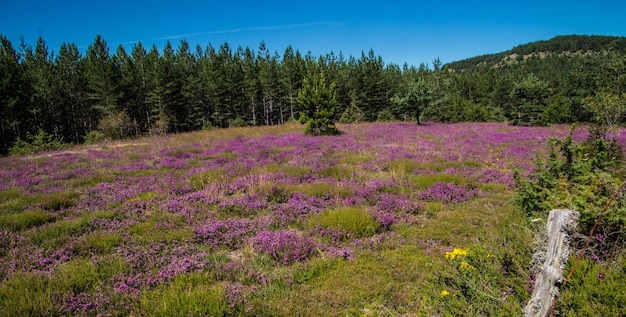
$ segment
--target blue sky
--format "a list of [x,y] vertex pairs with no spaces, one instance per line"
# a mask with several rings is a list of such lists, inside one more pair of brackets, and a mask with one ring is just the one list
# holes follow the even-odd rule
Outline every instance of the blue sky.
[[242,46],[257,49],[262,39],[270,50],[282,54],[288,44],[305,55],[309,50],[316,56],[332,52],[358,57],[372,48],[386,63],[431,64],[437,56],[445,63],[484,54],[502,52],[517,45],[539,40],[546,40],[558,35],[580,34],[626,36],[626,1],[533,1],[388,1],[275,1],[271,0],[243,1],[232,0],[212,1],[121,1],[117,0],[105,1],[32,1],[0,0],[0,33],[6,35],[16,48],[22,35],[28,45],[34,45],[41,35],[51,51],[57,51],[62,42],[73,42],[84,50],[99,33],[107,42],[112,53],[121,43],[130,52],[134,43],[141,41],[144,46],[156,45],[161,49],[169,39],[175,48],[183,37],[194,47],[199,44],[204,48],[209,42],[216,48],[226,41],[233,47]]

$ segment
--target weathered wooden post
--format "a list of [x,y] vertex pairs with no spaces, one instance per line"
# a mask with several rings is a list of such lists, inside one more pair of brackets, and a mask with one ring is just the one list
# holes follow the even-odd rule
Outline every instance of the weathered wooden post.
[[561,284],[563,280],[563,273],[570,254],[570,249],[571,233],[575,230],[578,221],[579,213],[573,210],[566,210],[560,209],[550,211],[546,225],[546,229],[540,238],[541,242],[539,249],[533,254],[533,266],[538,267],[534,288],[531,298],[524,309],[523,315],[531,317],[546,317],[550,315],[555,301],[559,294],[559,288],[557,284]]

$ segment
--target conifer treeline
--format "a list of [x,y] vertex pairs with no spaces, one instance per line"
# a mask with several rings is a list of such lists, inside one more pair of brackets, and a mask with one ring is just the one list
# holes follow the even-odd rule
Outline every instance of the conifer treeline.
[[[120,137],[151,133],[182,132],[211,127],[226,127],[236,125],[274,125],[298,118],[301,110],[295,99],[307,74],[323,72],[328,82],[333,82],[336,88],[337,104],[334,112],[338,119],[347,110],[361,112],[362,120],[371,121],[393,118],[413,121],[416,112],[426,119],[448,122],[510,120],[524,122],[565,122],[587,120],[589,116],[582,107],[582,100],[604,87],[623,92],[624,58],[591,57],[574,59],[554,56],[548,66],[538,67],[530,73],[519,68],[505,67],[483,71],[454,71],[446,69],[437,58],[431,67],[387,64],[371,50],[358,57],[330,53],[317,57],[287,47],[282,54],[270,51],[262,41],[257,49],[239,47],[234,50],[227,42],[216,48],[210,45],[193,49],[183,39],[175,49],[169,42],[162,50],[155,46],[148,48],[137,42],[128,53],[121,45],[112,54],[105,40],[99,35],[83,54],[74,43],[65,43],[53,54],[41,38],[32,46],[21,42],[17,48],[5,37],[0,35],[0,154],[5,154],[16,140],[43,131],[67,142],[81,143],[89,132],[114,126]],[[393,101],[415,91],[420,93],[416,100],[427,100],[428,108],[415,112]]]

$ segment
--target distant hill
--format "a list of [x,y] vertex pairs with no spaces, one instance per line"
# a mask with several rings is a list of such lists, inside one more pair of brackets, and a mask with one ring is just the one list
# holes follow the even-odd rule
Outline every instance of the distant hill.
[[583,57],[603,55],[607,55],[611,53],[626,54],[626,37],[603,36],[591,35],[568,35],[566,36],[558,36],[551,39],[533,42],[517,46],[508,51],[497,53],[478,56],[446,64],[444,68],[459,71],[466,71],[470,70],[479,71],[485,71],[492,69],[505,68],[509,66],[525,66],[529,61],[546,60],[555,57],[561,59],[569,59],[577,57]]

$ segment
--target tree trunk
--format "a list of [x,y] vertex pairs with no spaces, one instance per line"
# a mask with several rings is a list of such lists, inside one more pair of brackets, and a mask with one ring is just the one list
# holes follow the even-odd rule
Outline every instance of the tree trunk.
[[535,252],[533,256],[533,267],[538,268],[533,292],[531,298],[524,309],[523,315],[531,317],[546,317],[550,315],[553,309],[554,303],[559,294],[559,286],[563,280],[563,273],[570,254],[570,248],[571,233],[576,229],[579,213],[573,210],[551,210],[548,217],[545,231],[541,237],[541,249]]

